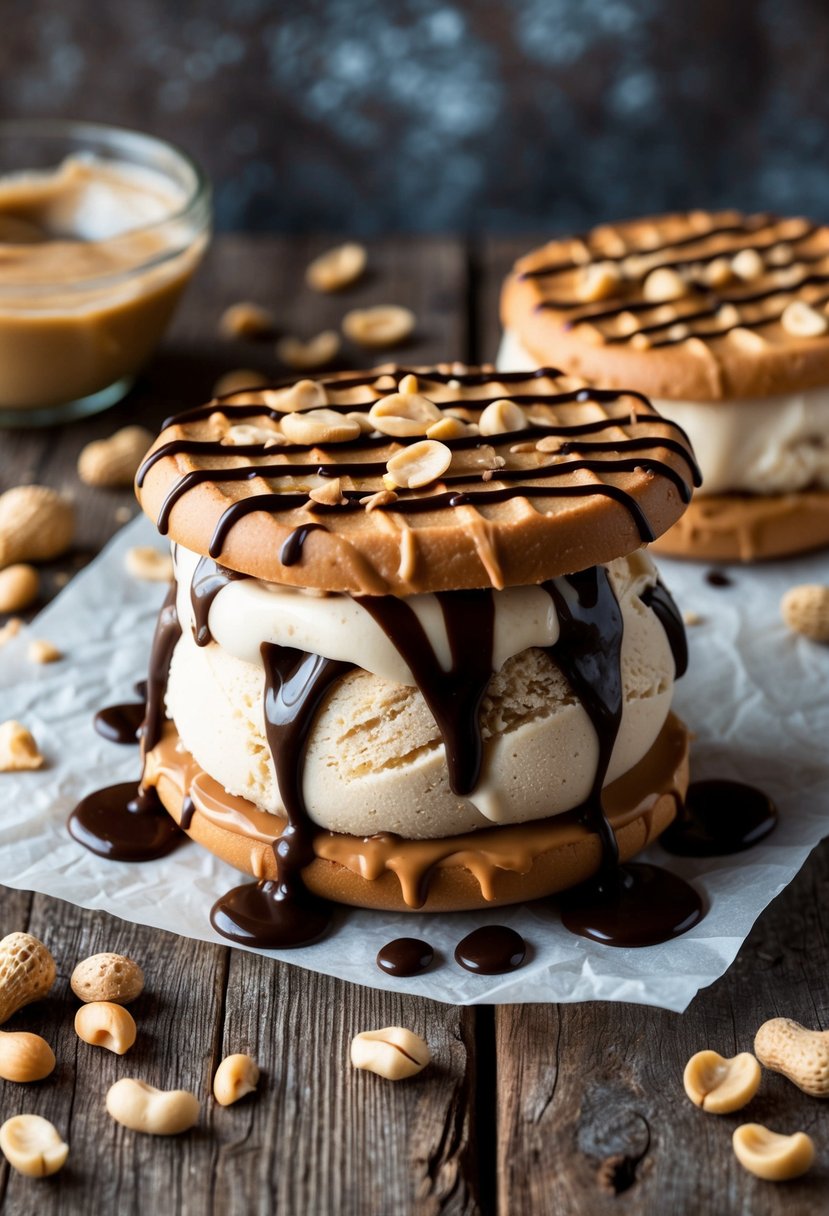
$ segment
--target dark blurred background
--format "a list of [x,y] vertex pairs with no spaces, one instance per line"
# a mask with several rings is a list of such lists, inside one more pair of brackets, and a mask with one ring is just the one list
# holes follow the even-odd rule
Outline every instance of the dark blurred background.
[[201,160],[215,183],[218,227],[226,229],[347,232],[560,230],[604,219],[677,207],[730,204],[828,217],[829,197],[829,4],[824,0],[406,0],[206,0],[121,0],[117,3],[86,0],[3,0],[0,48],[0,103],[6,116],[62,114],[141,127],[179,142]]

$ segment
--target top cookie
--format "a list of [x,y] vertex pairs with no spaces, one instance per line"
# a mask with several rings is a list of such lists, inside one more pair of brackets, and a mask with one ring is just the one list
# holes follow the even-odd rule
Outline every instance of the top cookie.
[[726,212],[677,214],[601,226],[582,236],[556,240],[520,259],[504,285],[501,318],[539,363],[551,362],[608,388],[631,384],[659,399],[706,401],[771,395],[829,384],[829,228],[805,220]]
[[135,479],[139,501],[162,532],[196,553],[208,554],[230,569],[268,581],[344,593],[397,595],[535,583],[625,555],[667,530],[683,512],[697,474],[690,446],[680,427],[660,417],[646,399],[636,392],[594,390],[555,371],[508,373],[446,364],[412,371],[390,367],[232,394],[168,420]]

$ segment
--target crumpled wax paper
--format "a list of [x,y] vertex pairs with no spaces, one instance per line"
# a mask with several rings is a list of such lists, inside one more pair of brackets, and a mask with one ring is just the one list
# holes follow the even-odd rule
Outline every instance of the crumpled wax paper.
[[[654,846],[644,855],[693,881],[710,907],[701,923],[677,941],[638,950],[602,947],[563,930],[553,902],[453,915],[392,914],[344,909],[337,912],[330,936],[314,946],[274,953],[274,957],[344,979],[460,1004],[543,1001],[620,1000],[683,1010],[698,990],[716,980],[731,963],[757,916],[793,877],[829,825],[829,650],[788,633],[780,618],[779,598],[792,584],[827,580],[827,557],[816,556],[747,569],[733,568],[731,588],[710,587],[699,564],[662,561],[663,577],[682,607],[703,619],[689,630],[690,673],[677,684],[675,708],[697,734],[692,753],[694,778],[722,776],[759,785],[779,803],[780,825],[767,841],[744,854],[718,859],[678,859]],[[90,789],[138,777],[138,749],[108,743],[93,731],[92,714],[104,705],[134,699],[132,684],[145,673],[155,617],[165,592],[162,585],[138,582],[124,571],[124,555],[131,545],[158,543],[151,525],[142,518],[127,526],[34,622],[0,651],[0,720],[17,717],[32,729],[48,761],[40,772],[0,773],[0,883],[40,892],[197,939],[219,941],[207,918],[215,898],[240,881],[238,873],[190,843],[167,858],[142,865],[101,860],[71,840],[64,825],[71,809]],[[528,961],[521,969],[503,976],[479,977],[462,970],[453,961],[454,946],[468,931],[487,923],[511,924],[529,943]],[[436,947],[436,964],[430,972],[412,979],[390,979],[373,964],[376,952],[388,940],[401,934],[423,937]],[[66,651],[62,663],[37,667],[25,658],[30,638],[46,637]]]

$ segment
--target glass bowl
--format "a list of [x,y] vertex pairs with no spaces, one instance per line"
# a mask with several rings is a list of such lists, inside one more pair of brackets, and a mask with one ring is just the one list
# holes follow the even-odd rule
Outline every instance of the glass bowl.
[[125,396],[138,370],[154,351],[209,241],[211,215],[210,186],[197,164],[173,145],[152,136],[100,124],[59,120],[0,121],[0,426],[50,425],[107,408]]

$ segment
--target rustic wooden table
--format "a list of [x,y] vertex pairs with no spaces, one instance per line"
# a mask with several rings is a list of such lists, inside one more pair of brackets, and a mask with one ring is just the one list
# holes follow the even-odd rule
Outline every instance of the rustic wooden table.
[[[778,1076],[768,1075],[746,1115],[712,1117],[694,1109],[681,1092],[682,1067],[693,1051],[710,1046],[727,1055],[749,1048],[759,1024],[782,1013],[816,1027],[829,1025],[829,949],[824,911],[829,895],[829,849],[823,845],[761,919],[726,977],[699,996],[684,1015],[613,1003],[456,1008],[358,987],[224,947],[185,940],[24,892],[0,891],[0,934],[25,929],[47,941],[59,963],[59,980],[51,998],[28,1011],[24,1025],[52,1041],[60,1064],[50,1081],[27,1089],[0,1081],[0,1120],[25,1109],[50,1117],[72,1145],[69,1165],[56,1179],[33,1183],[0,1164],[0,1207],[6,1213],[280,1213],[396,1216],[403,1213],[710,1214],[815,1212],[829,1208],[829,1138],[819,1105]],[[497,293],[502,274],[526,242],[490,241],[470,246],[451,239],[394,240],[371,246],[371,274],[343,299],[314,297],[303,285],[302,269],[320,242],[226,236],[216,241],[165,346],[129,399],[110,413],[51,432],[0,432],[0,490],[27,479],[71,492],[80,513],[77,548],[69,561],[46,568],[45,594],[54,593],[56,573],[77,570],[117,528],[116,509],[134,505],[130,493],[86,489],[76,480],[76,457],[83,444],[137,418],[155,426],[171,409],[205,400],[218,373],[241,365],[276,372],[269,345],[237,346],[216,339],[216,322],[224,306],[242,298],[274,306],[284,331],[308,335],[337,322],[345,306],[388,301],[411,305],[419,319],[417,339],[400,357],[413,361],[494,358],[498,340]],[[205,1100],[200,1128],[178,1139],[151,1139],[120,1130],[103,1111],[103,1094],[125,1067],[112,1056],[78,1046],[67,981],[76,960],[111,948],[135,956],[146,969],[147,988],[134,1009],[142,1031],[128,1070],[162,1087],[181,1086],[206,1094],[215,1064],[228,1051],[250,1051],[264,1067],[259,1097],[224,1110]],[[731,1132],[746,1118],[815,1136],[818,1164],[804,1180],[778,1187],[745,1174],[730,1152]],[[357,1031],[398,1022],[429,1038],[434,1066],[410,1083],[392,1085],[348,1066],[348,1042]]]

